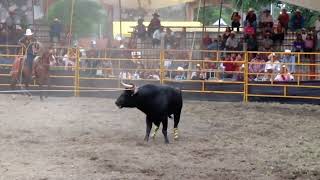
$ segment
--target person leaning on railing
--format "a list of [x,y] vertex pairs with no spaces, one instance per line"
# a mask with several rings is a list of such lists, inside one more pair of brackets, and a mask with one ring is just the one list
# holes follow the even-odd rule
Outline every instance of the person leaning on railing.
[[[256,57],[252,59],[249,64],[249,73],[264,73],[265,69],[265,62],[263,58],[262,58],[260,54],[258,54],[255,56]],[[259,74],[251,74],[250,76],[249,74],[249,79],[252,80],[258,81],[260,80],[262,76]]]
[[280,72],[280,67],[281,65],[279,61],[277,55],[276,57],[275,53],[271,53],[268,57],[269,61],[266,63],[265,68],[265,73],[267,73],[265,77],[264,78],[265,81],[270,81],[268,80],[272,81],[273,77],[273,74]]
[[279,82],[288,81],[292,81],[294,80],[294,76],[291,75],[286,66],[287,65],[282,65],[281,68],[280,72],[277,74],[274,80],[275,81],[281,81]]

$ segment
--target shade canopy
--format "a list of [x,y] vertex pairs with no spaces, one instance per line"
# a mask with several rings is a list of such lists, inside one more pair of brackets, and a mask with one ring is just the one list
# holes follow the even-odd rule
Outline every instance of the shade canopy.
[[[156,9],[173,6],[175,5],[182,4],[189,2],[193,2],[195,0],[121,0],[121,4],[123,8],[135,9],[139,8],[148,9]],[[106,4],[108,4],[117,7],[119,6],[119,0],[104,0]]]
[[318,11],[320,11],[320,0],[281,0],[282,2],[298,6],[313,10]]

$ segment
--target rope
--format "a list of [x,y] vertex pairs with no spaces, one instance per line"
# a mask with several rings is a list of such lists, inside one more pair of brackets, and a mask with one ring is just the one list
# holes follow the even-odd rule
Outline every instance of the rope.
[[[74,90],[6,90],[4,91],[0,91],[0,94],[9,93],[22,93],[27,91],[30,92],[74,92]],[[128,89],[105,89],[101,90],[97,89],[94,89],[90,90],[77,90],[80,92],[114,92],[126,90],[130,90]]]

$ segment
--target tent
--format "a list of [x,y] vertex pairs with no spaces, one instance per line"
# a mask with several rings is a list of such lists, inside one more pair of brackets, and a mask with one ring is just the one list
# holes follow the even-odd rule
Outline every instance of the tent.
[[[221,17],[220,22],[220,26],[227,26],[228,25]],[[216,21],[216,22],[211,25],[215,26],[219,26],[219,20]]]
[[320,1],[318,0],[281,0],[282,2],[298,6],[313,10],[318,11],[320,11]]

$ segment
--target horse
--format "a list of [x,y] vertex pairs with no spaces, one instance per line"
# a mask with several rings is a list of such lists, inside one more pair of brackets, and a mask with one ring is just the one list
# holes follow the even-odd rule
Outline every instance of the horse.
[[[24,90],[22,86],[21,85],[22,92],[27,95],[32,99],[32,94],[28,91],[29,85],[32,80],[35,80],[36,84],[40,87],[40,100],[43,100],[43,85],[47,85],[49,89],[50,85],[49,76],[50,63],[53,58],[51,51],[45,50],[39,48],[38,52],[36,57],[34,58],[33,65],[33,69],[29,68],[26,62],[26,56],[18,56],[14,62],[12,68],[10,75],[11,73],[11,90],[15,91],[17,83],[24,84],[25,88]],[[34,77],[31,77],[33,73]],[[13,99],[15,99],[15,96],[13,96]],[[39,44],[37,44],[38,46],[39,47]]]

